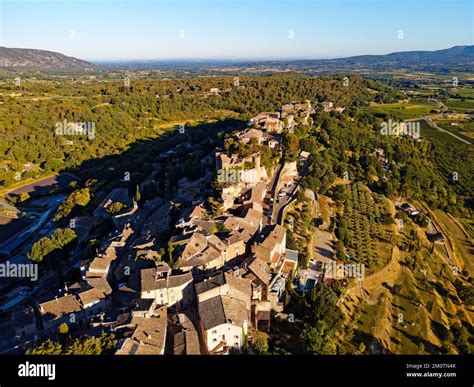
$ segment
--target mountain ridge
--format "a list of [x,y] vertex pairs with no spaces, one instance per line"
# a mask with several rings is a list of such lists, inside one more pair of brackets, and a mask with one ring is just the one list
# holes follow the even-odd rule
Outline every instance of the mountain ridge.
[[430,51],[426,50],[406,51],[393,52],[388,54],[374,55],[360,55],[348,57],[329,59],[301,59],[281,61],[271,61],[253,62],[262,65],[275,64],[279,62],[281,66],[285,65],[289,68],[304,68],[309,69],[328,68],[341,68],[345,67],[358,68],[370,68],[376,70],[399,68],[420,68],[426,70],[442,70],[445,68],[463,68],[467,71],[474,71],[474,45],[466,45],[464,46],[454,46],[450,48]]
[[290,59],[218,60],[166,60],[158,59],[142,60],[100,61],[103,63],[93,63],[52,51],[37,49],[13,48],[0,47],[0,68],[13,69],[54,70],[92,70],[110,67],[130,67],[143,68],[180,67],[209,68],[217,66],[223,69],[230,68],[246,68],[250,67],[256,70],[261,70],[269,67],[274,70],[312,71],[346,69],[353,69],[388,70],[399,68],[414,70],[443,72],[448,71],[474,71],[474,45],[458,45],[450,48],[430,51],[426,50],[401,51],[377,55],[369,54],[329,59]]
[[0,68],[10,69],[47,70],[92,70],[98,67],[98,66],[87,61],[52,51],[38,49],[22,48],[9,48],[0,46]]

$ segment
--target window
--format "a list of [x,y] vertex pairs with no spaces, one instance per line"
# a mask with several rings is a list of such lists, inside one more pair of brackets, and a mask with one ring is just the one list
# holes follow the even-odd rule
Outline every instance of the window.
[[217,330],[213,330],[212,333],[213,334],[217,334]]
[[234,336],[235,339],[239,339],[239,336],[237,335]]

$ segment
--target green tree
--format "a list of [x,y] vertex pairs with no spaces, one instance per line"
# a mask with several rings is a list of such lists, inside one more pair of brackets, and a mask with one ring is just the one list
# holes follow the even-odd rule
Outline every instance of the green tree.
[[84,188],[73,191],[63,203],[59,207],[55,219],[57,221],[68,216],[77,205],[83,207],[87,205],[90,201],[91,197],[89,188]]
[[269,346],[267,337],[263,335],[259,335],[261,336],[258,336],[254,343],[254,349],[256,354],[260,355],[264,355],[268,354]]
[[74,230],[70,228],[66,228],[64,229],[58,228],[52,234],[51,238],[43,237],[33,244],[31,249],[28,254],[28,258],[35,262],[40,262],[47,256],[51,253],[56,250],[60,250],[71,243],[77,236]]
[[18,200],[19,203],[21,203],[25,202],[30,199],[30,196],[28,192],[22,192],[19,197]]
[[62,353],[62,349],[61,344],[55,342],[50,339],[48,339],[37,347],[29,349],[26,351],[26,355],[59,355]]
[[141,201],[141,195],[139,186],[137,183],[135,197],[135,202],[138,203]]
[[283,150],[286,161],[294,161],[297,159],[299,152],[299,141],[298,137],[294,134],[288,132],[284,132],[283,135],[283,140],[282,142]]
[[62,323],[59,327],[59,334],[63,335],[67,335],[69,332],[69,328],[67,324],[66,323]]
[[125,204],[120,202],[113,202],[108,205],[106,209],[107,212],[112,215],[119,213],[125,206]]
[[332,337],[328,336],[327,325],[321,320],[316,326],[312,326],[306,323],[300,337],[300,339],[303,345],[303,352],[311,354],[335,354],[335,349]]

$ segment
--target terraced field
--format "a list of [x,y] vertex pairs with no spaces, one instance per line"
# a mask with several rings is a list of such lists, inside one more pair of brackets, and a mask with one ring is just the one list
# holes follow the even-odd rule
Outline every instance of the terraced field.
[[388,212],[384,197],[371,193],[368,188],[359,183],[347,185],[348,194],[348,198],[344,206],[344,217],[348,223],[348,228],[350,243],[347,249],[347,254],[352,258],[359,263],[363,263],[369,270],[374,271],[386,265],[390,259],[391,248],[390,243],[392,232],[392,226],[382,224],[381,219],[381,215]]
[[[461,347],[465,351],[466,347],[459,335],[453,334],[473,327],[472,323],[473,313],[470,307],[463,304],[457,292],[455,285],[456,281],[465,283],[466,278],[454,271],[437,252],[431,253],[429,243],[424,243],[418,251],[409,253],[394,247],[394,254],[390,263],[380,271],[364,279],[361,286],[355,282],[340,305],[345,317],[345,327],[354,332],[352,339],[353,347],[358,348],[363,342],[369,353],[422,354],[431,353],[459,353]],[[410,230],[425,231],[409,221],[403,235],[404,243],[409,237]]]

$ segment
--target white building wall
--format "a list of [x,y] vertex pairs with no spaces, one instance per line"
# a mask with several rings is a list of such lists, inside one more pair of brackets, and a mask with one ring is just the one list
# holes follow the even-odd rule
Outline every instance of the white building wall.
[[225,342],[228,347],[232,347],[237,349],[241,349],[243,345],[243,330],[246,335],[247,331],[247,321],[244,321],[244,327],[237,326],[229,323],[223,324],[213,328],[206,331],[207,343],[207,347],[210,352],[216,347],[223,341]]
[[146,299],[154,299],[158,305],[163,305],[168,304],[169,307],[183,300],[184,296],[184,289],[188,286],[192,286],[190,285],[191,281],[177,287],[171,288],[167,288],[159,289],[151,291],[146,291],[141,293],[141,298]]

